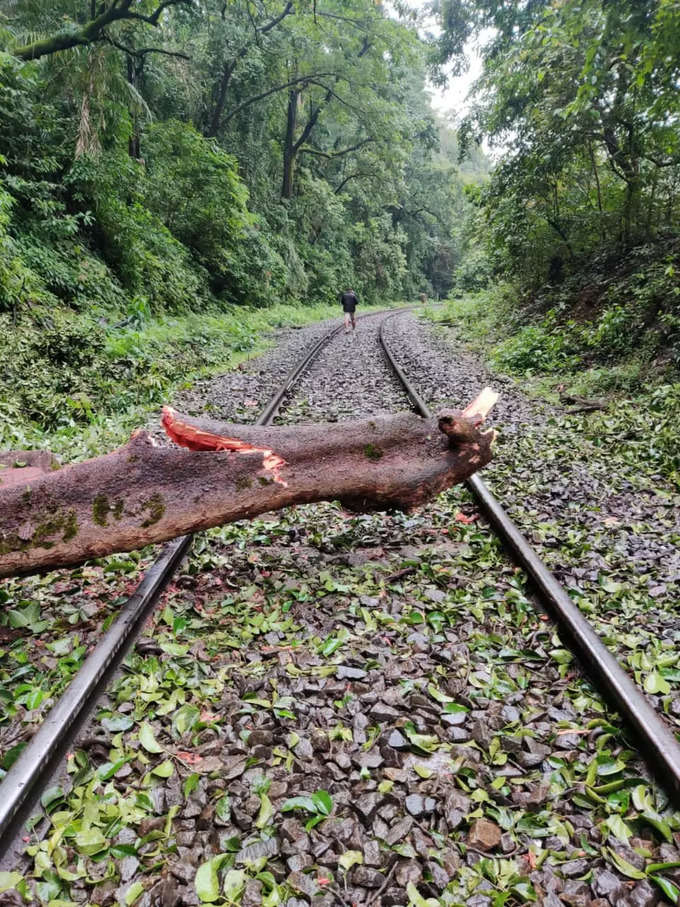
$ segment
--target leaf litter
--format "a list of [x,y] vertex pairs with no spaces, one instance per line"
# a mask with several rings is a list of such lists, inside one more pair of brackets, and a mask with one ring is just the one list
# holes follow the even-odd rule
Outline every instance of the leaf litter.
[[[68,762],[68,779],[45,805],[50,829],[42,841],[30,839],[20,879],[0,877],[0,882],[29,887],[41,903],[173,905],[183,904],[454,905],[651,905],[674,902],[680,882],[679,817],[636,756],[634,742],[578,669],[552,624],[537,611],[514,568],[462,489],[453,489],[416,514],[346,516],[334,504],[315,505],[212,531],[198,539],[184,571],[163,597],[150,624]],[[325,401],[341,392],[338,418],[374,411],[380,396],[375,329],[364,324],[360,333],[330,346],[319,368],[328,378],[288,411],[289,418],[322,413]]]

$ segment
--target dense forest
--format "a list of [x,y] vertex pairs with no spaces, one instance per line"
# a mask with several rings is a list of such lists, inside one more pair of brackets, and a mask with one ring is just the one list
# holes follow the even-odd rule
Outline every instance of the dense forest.
[[[0,398],[0,441],[17,444],[42,431],[96,423],[101,410],[125,412],[136,402],[157,403],[178,375],[213,367],[254,346],[265,324],[319,316],[344,285],[352,285],[364,304],[485,291],[480,318],[493,312],[512,342],[503,363],[512,368],[553,367],[644,352],[647,361],[676,370],[680,361],[677,192],[680,168],[677,118],[680,16],[676,0],[585,0],[575,3],[456,0],[385,4],[371,0],[6,0],[0,13],[0,353],[8,366],[11,391]],[[481,55],[482,72],[465,109],[445,121],[433,114],[428,91],[466,69],[471,52]],[[124,383],[136,383],[136,394],[121,393]]]
[[20,308],[33,301],[58,301],[77,308],[123,304],[177,311],[223,302],[264,306],[281,301],[334,300],[341,285],[350,284],[367,300],[395,299],[419,292],[447,294],[465,245],[455,228],[465,199],[454,138],[439,152],[442,126],[434,120],[424,88],[429,49],[412,22],[391,15],[370,0],[347,2],[181,2],[38,3],[18,1],[5,16],[3,36],[7,51],[2,58],[2,222],[4,307]]
[[588,347],[592,356],[616,357],[643,349],[677,368],[680,363],[679,246],[680,131],[678,127],[678,84],[680,76],[680,8],[675,0],[588,0],[572,3],[525,2],[505,3],[494,0],[446,0],[443,6],[444,31],[438,45],[438,61],[464,65],[466,42],[477,35],[484,69],[460,135],[462,146],[485,137],[495,149],[496,167],[481,196],[477,228],[477,260],[490,274],[512,280],[512,310],[526,323],[528,305],[548,316],[538,337],[534,321],[520,354],[535,364],[537,355],[550,363],[567,365],[569,354]]

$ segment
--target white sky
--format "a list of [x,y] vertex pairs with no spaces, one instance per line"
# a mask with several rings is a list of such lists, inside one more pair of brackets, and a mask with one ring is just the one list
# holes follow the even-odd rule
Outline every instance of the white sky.
[[[469,106],[468,95],[474,82],[481,74],[482,65],[481,60],[476,48],[476,41],[471,40],[466,47],[466,54],[470,64],[468,70],[459,77],[450,77],[447,84],[442,87],[428,85],[433,109],[444,119],[459,120],[467,113]],[[411,9],[421,11],[427,6],[428,0],[404,0]],[[425,23],[428,31],[436,34],[439,30],[433,17]],[[389,0],[387,4],[389,9]]]
[[431,96],[431,103],[434,110],[444,118],[452,117],[458,120],[467,112],[469,106],[468,95],[473,83],[481,74],[482,65],[480,57],[476,53],[473,47],[467,48],[470,61],[469,71],[458,77],[450,77],[447,85],[442,88],[429,85],[428,90]]

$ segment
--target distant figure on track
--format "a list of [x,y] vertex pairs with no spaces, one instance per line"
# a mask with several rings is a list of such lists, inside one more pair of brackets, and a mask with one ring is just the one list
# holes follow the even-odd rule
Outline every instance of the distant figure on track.
[[340,294],[340,300],[342,304],[344,315],[345,333],[349,333],[350,323],[353,331],[356,330],[355,313],[356,307],[358,303],[358,297],[352,289],[349,288]]

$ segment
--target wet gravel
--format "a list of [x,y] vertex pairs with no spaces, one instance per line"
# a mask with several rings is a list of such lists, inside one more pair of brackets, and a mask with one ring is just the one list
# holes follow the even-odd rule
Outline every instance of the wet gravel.
[[[10,722],[0,721],[0,770],[16,748],[26,743],[38,729],[46,713],[55,703],[102,634],[102,626],[113,618],[137,586],[147,568],[159,554],[161,546],[150,546],[142,551],[119,555],[70,571],[55,571],[47,575],[4,581],[0,590],[0,605],[21,612],[10,626],[0,626],[0,649],[10,652],[10,665],[0,665],[0,695],[6,688],[26,687],[16,696],[7,694],[0,701]],[[304,353],[339,322],[336,318],[298,328],[283,328],[275,332],[276,343],[267,354],[247,360],[238,368],[220,376],[196,382],[191,389],[183,391],[171,402],[179,411],[243,423],[253,422]],[[170,443],[161,427],[159,418],[155,415],[146,426],[159,444]],[[34,612],[25,608],[32,601],[39,602]]]
[[358,320],[356,332],[341,335],[324,350],[297,386],[292,399],[286,406],[281,418],[290,423],[323,419],[330,422],[343,421],[375,415],[409,410],[409,404],[399,383],[389,367],[379,342],[380,325],[384,319],[384,315],[371,315]]
[[[536,903],[556,907],[653,907],[664,903],[655,875],[680,884],[677,866],[645,872],[649,864],[680,862],[680,819],[650,780],[619,724],[581,674],[550,623],[533,606],[518,576],[462,489],[456,487],[415,514],[346,516],[333,504],[309,506],[213,531],[197,540],[189,561],[168,592],[68,763],[71,789],[58,799],[51,832],[21,867],[56,897],[79,904],[193,905],[201,903],[313,905],[471,905],[475,907]],[[358,335],[334,340],[283,415],[286,420],[353,418],[407,407],[377,348],[378,317],[360,321]],[[394,346],[411,358],[407,370],[431,401],[438,387],[460,388],[463,400],[448,396],[447,403],[468,402],[486,381],[480,366],[469,359],[467,384],[438,344],[433,357],[427,330],[402,316],[390,322]],[[204,386],[209,414],[244,421],[252,400],[264,403],[249,371]],[[505,436],[519,438],[537,416],[534,407],[508,385],[496,418]],[[297,336],[252,368],[265,376],[288,370]]]
[[255,420],[290,372],[307,350],[337,324],[337,320],[328,320],[298,328],[285,328],[276,332],[276,345],[264,355],[249,360],[236,369],[216,378],[210,378],[195,383],[191,390],[180,394],[173,403],[176,409],[191,415],[209,415],[213,418],[238,423],[249,423]]
[[[409,314],[388,321],[388,336],[399,351],[399,360],[431,408],[465,404],[485,385],[492,385],[501,395],[491,421],[500,433],[492,463],[485,469],[484,478],[559,578],[579,599],[598,624],[598,628],[633,671],[640,668],[634,654],[643,647],[654,661],[653,645],[662,646],[666,653],[675,651],[680,643],[678,622],[680,598],[680,494],[656,475],[641,475],[616,458],[616,450],[596,448],[578,430],[585,416],[571,417],[547,405],[527,398],[513,379],[492,373],[477,358],[464,351],[451,330],[437,329]],[[676,728],[680,729],[680,678],[670,677],[671,689],[648,697]]]

